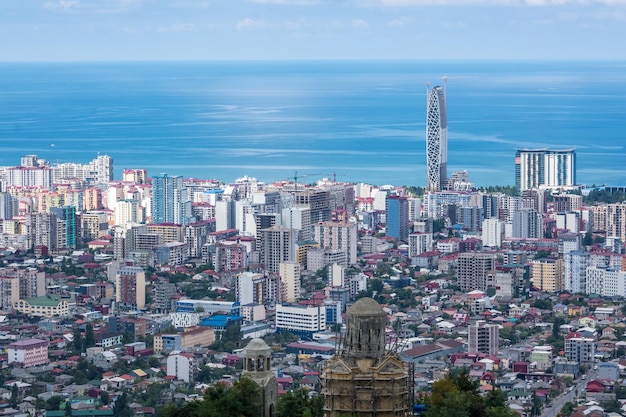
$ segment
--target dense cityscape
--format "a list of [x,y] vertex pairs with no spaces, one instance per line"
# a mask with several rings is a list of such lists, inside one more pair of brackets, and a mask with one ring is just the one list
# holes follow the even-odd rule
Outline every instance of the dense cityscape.
[[401,416],[625,416],[626,322],[626,187],[582,186],[576,182],[576,149],[519,149],[510,155],[516,185],[475,188],[468,171],[447,172],[446,87],[429,88],[426,121],[426,186],[349,183],[300,171],[281,181],[264,182],[247,175],[229,182],[148,171],[140,167],[124,167],[121,179],[114,179],[114,158],[96,154],[90,163],[52,162],[26,151],[18,165],[0,167],[0,416],[276,416],[280,417]]

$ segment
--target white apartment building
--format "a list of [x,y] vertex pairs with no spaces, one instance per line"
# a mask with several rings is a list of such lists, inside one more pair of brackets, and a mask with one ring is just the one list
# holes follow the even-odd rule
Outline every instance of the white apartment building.
[[564,290],[574,293],[581,293],[586,291],[586,271],[590,261],[590,254],[583,251],[571,251],[563,255],[564,260],[563,265],[564,272],[563,274]]
[[320,248],[327,249],[341,250],[346,254],[346,258],[348,265],[354,265],[357,261],[357,225],[352,223],[330,222],[321,222],[313,225],[313,241],[320,243]]
[[626,272],[621,271],[604,266],[588,266],[586,269],[586,287],[585,292],[588,294],[596,294],[607,297],[614,296],[626,296]]
[[409,257],[412,258],[416,257],[424,253],[428,252],[432,250],[432,233],[413,233],[409,235]]
[[504,234],[504,222],[496,218],[490,218],[483,220],[482,227],[482,235],[481,235],[483,246],[493,248],[497,248],[501,247]]
[[244,305],[253,303],[264,304],[268,298],[268,292],[266,278],[263,274],[246,271],[237,275],[236,282],[236,298],[240,305]]
[[476,324],[468,326],[468,353],[483,353],[489,355],[497,355],[499,348],[499,327],[495,324],[488,324],[484,321],[481,320],[476,322]]
[[177,379],[188,383],[194,381],[197,374],[197,361],[194,355],[190,353],[174,352],[167,357],[167,376],[173,376]]
[[556,228],[560,230],[566,230],[572,233],[579,233],[581,229],[580,228],[580,214],[577,212],[569,212],[565,213],[556,213]]
[[115,207],[114,211],[115,225],[119,225],[122,226],[128,223],[142,223],[145,221],[144,216],[144,212],[143,207],[140,206],[139,201],[127,199],[118,201]]
[[310,337],[313,333],[326,330],[326,310],[324,306],[300,305],[292,305],[276,304],[275,323],[277,331],[289,331],[296,334]]
[[596,345],[594,338],[574,337],[565,338],[565,356],[568,361],[574,361],[580,363],[588,363],[594,361]]

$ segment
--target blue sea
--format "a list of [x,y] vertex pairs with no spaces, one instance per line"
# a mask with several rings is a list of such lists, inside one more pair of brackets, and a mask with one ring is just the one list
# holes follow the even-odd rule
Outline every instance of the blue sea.
[[446,73],[449,134],[448,159],[449,171],[466,169],[476,185],[514,184],[514,154],[516,147],[576,148],[578,183],[626,185],[626,62],[392,61],[298,61],[276,62],[0,63],[0,166],[18,165],[20,156],[33,153],[53,162],[88,162],[101,153],[114,157],[116,179],[124,168],[146,168],[151,176],[162,172],[188,177],[215,178],[228,182],[247,174],[267,182],[293,177],[296,171],[311,181],[336,174],[337,180],[381,184],[425,185],[425,137],[426,83],[441,84]]

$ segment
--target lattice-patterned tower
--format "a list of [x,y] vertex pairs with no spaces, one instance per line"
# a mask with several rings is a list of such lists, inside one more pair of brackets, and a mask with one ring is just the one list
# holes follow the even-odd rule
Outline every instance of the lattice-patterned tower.
[[427,91],[427,110],[426,133],[427,176],[427,182],[426,186],[428,191],[440,191],[445,189],[447,180],[447,126],[446,103],[445,76],[444,78],[444,87],[437,86]]
[[385,349],[385,331],[387,316],[377,302],[370,298],[362,298],[349,308],[347,315],[347,330],[342,347],[337,355],[328,361],[322,375],[325,416],[332,417],[346,415],[362,417],[397,417],[409,415],[409,396],[408,373],[398,355]]

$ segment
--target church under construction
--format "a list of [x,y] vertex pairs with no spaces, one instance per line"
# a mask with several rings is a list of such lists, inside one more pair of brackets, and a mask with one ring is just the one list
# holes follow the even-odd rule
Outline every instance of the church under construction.
[[410,388],[408,374],[403,362],[396,353],[385,349],[386,342],[385,333],[387,316],[379,304],[371,298],[361,298],[348,309],[346,335],[342,338],[340,351],[328,361],[322,375],[322,394],[324,398],[325,417],[353,416],[364,417],[397,417],[410,415]]

